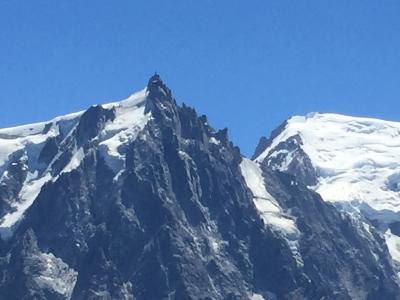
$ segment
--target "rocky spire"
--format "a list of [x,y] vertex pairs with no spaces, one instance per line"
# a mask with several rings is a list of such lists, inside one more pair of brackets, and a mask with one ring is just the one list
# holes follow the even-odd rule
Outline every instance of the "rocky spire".
[[160,100],[165,97],[171,98],[172,97],[171,90],[164,84],[159,75],[160,74],[155,73],[149,80],[148,83],[147,88],[149,92],[149,96],[151,96],[159,99]]
[[171,90],[166,86],[157,73],[156,73],[152,76],[151,76],[148,82],[147,87],[148,94],[145,113],[149,111],[153,111],[155,106],[156,106],[156,103],[164,103],[161,107],[167,102],[169,102],[174,105],[176,104],[172,96]]

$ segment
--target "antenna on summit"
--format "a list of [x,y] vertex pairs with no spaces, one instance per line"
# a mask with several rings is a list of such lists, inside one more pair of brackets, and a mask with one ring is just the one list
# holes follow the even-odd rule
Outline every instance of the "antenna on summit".
[[158,73],[156,72],[158,71],[155,71],[153,77],[152,75],[150,81],[152,82],[156,82],[160,80],[160,77]]

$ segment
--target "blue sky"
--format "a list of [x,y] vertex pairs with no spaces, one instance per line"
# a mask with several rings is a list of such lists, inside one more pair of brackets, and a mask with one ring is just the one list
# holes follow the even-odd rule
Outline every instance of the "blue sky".
[[178,101],[194,106],[199,113],[207,114],[214,128],[228,127],[231,139],[247,154],[251,154],[260,136],[267,134],[289,116],[316,111],[375,117],[400,121],[400,0],[343,0],[271,1],[265,0],[243,1],[207,0],[140,1],[130,0],[56,0],[0,0],[0,127],[45,120],[58,115],[83,109],[93,104],[120,99],[145,86],[148,78],[156,70],[173,91]]

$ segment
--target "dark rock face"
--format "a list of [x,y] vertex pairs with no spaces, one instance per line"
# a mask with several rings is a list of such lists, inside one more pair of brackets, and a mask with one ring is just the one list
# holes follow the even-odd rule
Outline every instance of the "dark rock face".
[[284,130],[287,125],[287,121],[285,121],[275,129],[271,132],[271,134],[269,138],[267,138],[264,136],[261,137],[253,155],[251,159],[255,159],[267,149],[271,144],[274,139]]
[[270,144],[270,143],[269,139],[264,136],[262,136],[259,141],[257,145],[254,153],[252,157],[252,159],[254,159],[256,158],[266,150]]
[[86,143],[98,135],[101,130],[103,129],[106,122],[114,120],[115,116],[113,110],[106,109],[101,106],[97,105],[98,106],[93,106],[88,109],[81,117],[80,121],[77,127],[76,138],[78,145],[82,145]]
[[11,162],[3,172],[3,177],[2,184],[0,184],[0,220],[7,212],[12,211],[12,203],[17,197],[27,176],[27,169],[25,164],[26,158],[22,150],[16,153],[16,154],[12,160],[11,158]]
[[[263,162],[265,164],[271,169],[280,170],[284,169],[285,172],[295,176],[297,180],[308,186],[314,186],[317,182],[317,174],[308,155],[304,151],[301,146],[303,143],[299,135],[294,135],[277,145],[267,153]],[[261,138],[251,159],[255,159],[258,157],[271,146],[273,141],[284,131],[287,125],[287,120],[273,130],[269,139],[265,137]]]
[[[95,138],[106,122],[114,120],[115,112],[99,107],[93,107],[84,114],[72,136],[55,144],[68,156],[77,144],[85,148],[85,158],[77,168],[45,184],[11,239],[0,242],[0,299],[248,299],[254,294],[281,299],[398,299],[398,288],[388,254],[378,234],[367,232],[358,224],[338,213],[335,208],[325,203],[314,193],[288,175],[272,171],[267,164],[262,165],[266,186],[280,205],[291,212],[301,233],[299,244],[304,265],[298,264],[286,239],[264,224],[257,211],[240,170],[241,156],[238,148],[229,141],[227,130],[216,131],[208,125],[206,117],[200,116],[191,108],[177,105],[169,90],[156,75],[149,80],[146,112],[151,110],[152,118],[127,149],[124,167],[118,175],[108,166],[97,147]],[[50,144],[42,157],[54,157]]]
[[8,284],[6,291],[3,287],[1,299],[63,299],[70,298],[72,292],[71,283],[75,282],[77,274],[59,259],[50,254],[43,253],[39,250],[36,237],[33,231],[28,229],[13,246],[10,251],[9,256],[1,264],[6,264],[10,267],[6,272],[2,272],[3,277],[2,280]]
[[398,236],[400,236],[400,222],[393,222],[389,224],[389,228],[390,228],[392,233]]
[[[297,180],[308,186],[313,186],[317,184],[317,174],[308,155],[304,151],[301,147],[302,141],[300,135],[295,135],[280,143],[273,149],[272,149],[275,155],[268,155],[264,163],[268,165],[271,168],[280,170],[284,165],[285,172],[295,176]],[[288,163],[287,161],[290,156],[290,160]]]
[[51,163],[51,162],[55,157],[59,151],[59,145],[57,139],[58,138],[53,137],[47,140],[39,156],[39,162],[47,165]]

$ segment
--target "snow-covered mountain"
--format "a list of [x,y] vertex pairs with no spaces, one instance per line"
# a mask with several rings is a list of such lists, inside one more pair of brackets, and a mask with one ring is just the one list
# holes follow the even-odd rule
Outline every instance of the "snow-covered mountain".
[[[150,79],[146,88],[123,101],[94,106],[83,112],[56,118],[48,122],[0,130],[0,299],[151,299],[253,299],[399,299],[399,281],[387,248],[380,234],[363,220],[341,213],[303,183],[303,178],[317,186],[319,176],[306,155],[294,168],[295,176],[277,171],[266,163],[268,155],[255,162],[241,156],[240,150],[231,143],[226,130],[214,130],[204,115],[200,116],[190,107],[177,104],[168,88],[156,74]],[[301,140],[295,136],[293,146]]]
[[293,174],[321,195],[324,200],[333,203],[345,211],[355,216],[360,215],[368,220],[384,234],[391,254],[396,261],[400,263],[400,123],[368,118],[353,117],[335,114],[326,114],[314,113],[306,116],[296,116],[289,119],[275,131],[270,140],[263,139],[254,158],[257,163],[263,163],[274,169]]
[[[120,148],[123,144],[131,142],[145,125],[150,117],[150,113],[145,113],[145,102],[147,90],[145,89],[122,101],[93,107],[86,112],[80,112],[56,118],[50,121],[11,128],[0,129],[0,194],[1,198],[0,209],[0,234],[4,239],[9,236],[25,212],[32,204],[45,184],[50,181],[56,181],[61,174],[70,172],[79,166],[85,155],[84,142],[96,143],[96,148],[100,151],[102,157],[113,170],[120,170],[124,163],[124,151]],[[100,116],[106,121],[112,121],[104,124],[91,124],[91,118],[93,114]],[[76,139],[71,138],[76,134]]]

